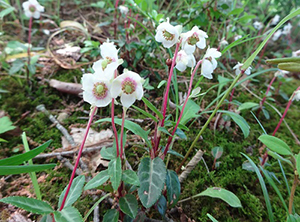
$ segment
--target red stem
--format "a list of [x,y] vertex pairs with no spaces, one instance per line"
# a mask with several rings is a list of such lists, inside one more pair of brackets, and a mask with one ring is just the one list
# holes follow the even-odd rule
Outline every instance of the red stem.
[[31,57],[30,59],[31,55],[30,57],[30,52],[31,48],[30,50],[31,42],[31,33],[32,29],[33,17],[30,17],[29,24],[28,39],[28,48],[27,52],[28,56],[28,60],[27,75],[27,81],[29,78],[29,70],[28,66],[29,68]]
[[114,107],[114,98],[112,99],[111,110],[111,116],[113,131],[115,135],[116,146],[117,156],[118,158],[119,154],[119,147],[118,136],[115,124]]
[[228,105],[228,109],[229,111],[231,107],[231,103],[233,99],[233,95],[235,91],[235,88],[233,88],[231,92],[231,93]]
[[269,84],[266,92],[265,95],[260,103],[260,107],[257,112],[257,117],[260,112],[264,103],[266,100],[268,94],[272,85],[276,78],[276,76],[274,76],[271,81],[270,84]]
[[160,121],[158,126],[155,132],[155,136],[156,140],[154,142],[154,150],[155,154],[157,150],[159,145],[160,139],[161,137],[156,135],[158,135],[158,128],[159,126],[163,127],[164,125],[164,124],[166,113],[168,99],[169,89],[170,89],[171,81],[173,74],[173,72],[177,56],[179,49],[180,43],[181,45],[182,40],[180,40],[176,45],[176,47],[170,70],[168,78],[167,86],[166,87],[166,91],[164,95],[163,102],[162,110],[163,114],[163,119]]
[[202,60],[200,60],[196,65],[196,66],[192,73],[191,77],[188,91],[186,99],[182,107],[179,117],[171,135],[173,136],[169,136],[166,147],[164,151],[164,155],[163,153],[162,158],[163,160],[169,149],[169,147],[177,129],[181,119],[186,105],[190,95],[192,88],[193,79],[196,72],[198,68],[202,62]]
[[65,194],[61,205],[59,209],[60,212],[63,208],[68,195],[70,189],[75,175],[76,170],[78,166],[79,162],[83,149],[86,139],[88,135],[89,130],[94,116],[97,110],[97,107],[94,107],[91,113],[88,123],[84,137],[79,150],[75,165],[74,166],[70,180]]
[[173,71],[175,64],[180,45],[182,40],[176,44],[176,47],[174,55],[171,66],[169,74],[168,79],[166,90],[163,101],[163,118],[161,124],[162,128],[164,125],[164,124],[166,113],[168,99],[169,91],[171,83],[171,80],[173,75]]
[[124,127],[126,112],[127,108],[123,107],[122,123],[121,127],[120,140],[120,146],[121,150],[120,154],[121,160],[123,157],[123,135]]

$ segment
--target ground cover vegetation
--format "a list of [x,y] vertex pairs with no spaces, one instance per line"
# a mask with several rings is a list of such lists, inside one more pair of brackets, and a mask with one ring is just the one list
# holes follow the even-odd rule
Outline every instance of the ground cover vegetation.
[[300,169],[299,141],[300,67],[300,1],[296,0],[283,1],[271,0],[236,1],[232,0],[170,1],[137,0],[111,1],[61,1],[41,0],[18,1],[0,0],[0,63],[0,210],[0,221],[54,221],[58,222],[87,221],[300,221],[299,175]]

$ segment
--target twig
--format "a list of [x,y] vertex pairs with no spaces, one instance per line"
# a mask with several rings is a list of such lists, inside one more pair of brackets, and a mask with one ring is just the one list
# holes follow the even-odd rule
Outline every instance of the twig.
[[73,138],[68,132],[49,111],[45,108],[44,104],[41,104],[36,107],[37,110],[44,113],[49,119],[49,120],[55,124],[57,129],[61,131],[61,132],[65,137],[70,144],[71,145],[75,147],[76,146],[77,146]]
[[187,165],[182,173],[180,174],[179,179],[180,183],[182,183],[187,177],[199,162],[202,158],[204,152],[202,150],[198,150],[196,154],[190,161]]

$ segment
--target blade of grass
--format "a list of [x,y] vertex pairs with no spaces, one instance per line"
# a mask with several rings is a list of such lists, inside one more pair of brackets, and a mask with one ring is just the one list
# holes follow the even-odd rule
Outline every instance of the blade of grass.
[[272,222],[274,222],[274,218],[271,205],[270,200],[266,186],[263,178],[258,168],[254,162],[253,162],[251,158],[249,158],[246,154],[242,153],[241,154],[246,157],[249,162],[257,175],[258,178],[262,189],[264,198],[266,203],[267,211],[269,216],[269,220]]
[[90,209],[83,219],[83,221],[86,221],[89,215],[92,213],[96,206],[100,204],[100,202],[101,202],[109,196],[110,196],[110,193],[107,194],[99,199]]
[[288,211],[288,209],[286,204],[281,194],[281,193],[273,180],[266,171],[263,167],[259,166],[261,171],[263,172],[266,178],[269,183],[273,188],[279,197],[280,201],[281,200],[284,207],[287,213]]
[[[35,191],[36,196],[38,200],[41,200],[41,194],[37,179],[36,173],[34,172],[29,172],[30,177]],[[28,143],[26,136],[26,134],[27,133],[23,132],[22,137],[21,135],[25,151],[28,152],[30,151]],[[28,159],[28,164],[31,165],[33,165],[32,159],[30,159],[29,161]]]

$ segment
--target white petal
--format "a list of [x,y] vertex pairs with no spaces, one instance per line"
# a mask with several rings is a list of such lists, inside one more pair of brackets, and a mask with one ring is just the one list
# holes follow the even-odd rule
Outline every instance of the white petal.
[[123,93],[121,96],[121,102],[124,107],[128,108],[134,103],[136,99],[134,94],[128,95]]
[[39,19],[40,17],[40,13],[37,9],[33,14],[33,16],[35,19]]
[[201,74],[207,78],[212,79],[212,75],[210,74],[212,74],[214,69],[213,70],[213,66],[212,64],[209,60],[205,59],[202,64],[201,69]]
[[121,94],[122,90],[121,81],[117,78],[113,80],[110,91],[112,97],[115,98],[119,96]]
[[30,3],[27,1],[25,2],[23,2],[22,6],[24,10],[28,10],[29,8]]
[[27,18],[28,16],[29,18],[33,16],[31,12],[29,10],[25,10],[24,12]]
[[142,84],[137,84],[136,90],[135,93],[136,99],[141,100],[144,94]]
[[97,100],[95,96],[94,96],[92,92],[87,91],[83,91],[83,97],[84,101],[85,101],[91,104],[91,105],[95,105],[96,100]]
[[206,39],[204,38],[199,38],[199,40],[196,44],[198,48],[203,49],[206,47]]
[[188,61],[187,66],[190,67],[194,67],[196,63],[196,62],[195,58],[193,54],[189,55],[188,56]]
[[85,91],[92,91],[93,89],[94,84],[93,77],[92,79],[93,74],[84,74],[82,78],[82,89]]
[[213,68],[213,70],[217,68],[217,61],[213,58],[212,57],[211,61]]
[[178,70],[182,72],[186,69],[186,65],[182,62],[180,62],[176,63],[176,66],[175,66]]
[[118,50],[117,50],[115,45],[113,44],[115,43],[109,42],[104,42],[100,47],[101,55],[104,60],[107,57],[116,59],[118,56]]
[[95,103],[96,106],[99,107],[105,107],[110,104],[111,100],[112,102],[112,98],[109,92],[108,95],[103,99],[97,99]]
[[195,45],[191,45],[186,42],[183,47],[183,48],[186,53],[186,54],[190,54],[194,53],[195,49],[196,49]]
[[163,42],[165,40],[163,36],[161,31],[157,31],[156,35],[155,36],[155,40],[158,42]]

